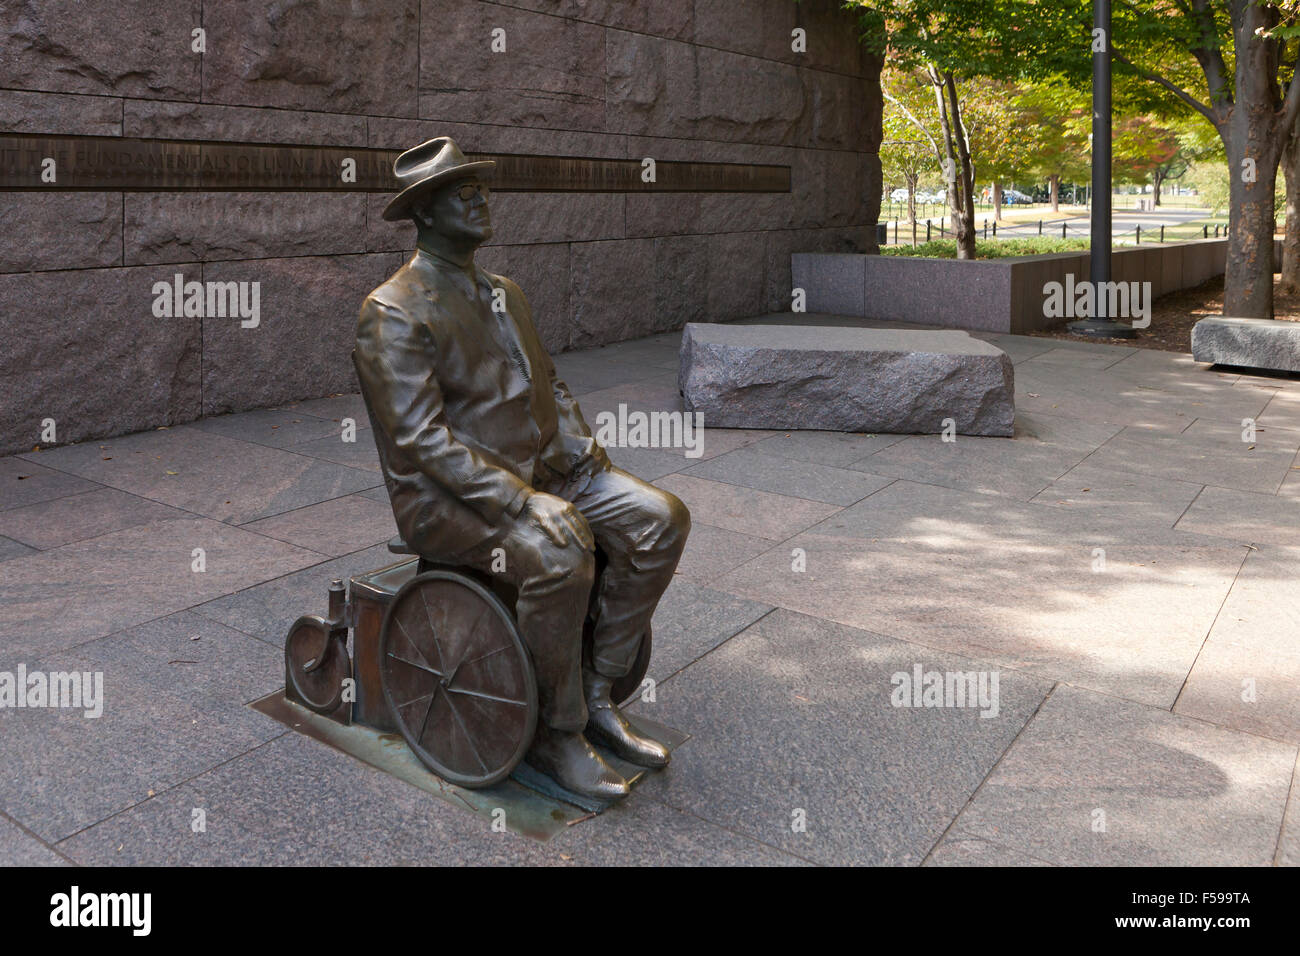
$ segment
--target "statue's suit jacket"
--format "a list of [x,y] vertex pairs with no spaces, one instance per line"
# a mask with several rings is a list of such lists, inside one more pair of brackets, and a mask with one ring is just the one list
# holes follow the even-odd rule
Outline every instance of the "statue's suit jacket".
[[[419,249],[411,260],[365,299],[358,320],[355,361],[374,424],[384,475],[400,534],[415,551],[433,559],[449,560],[471,548],[504,536],[507,521],[518,517],[540,472],[549,469],[561,477],[609,469],[610,464],[536,334],[527,300],[514,282],[475,267],[473,277],[453,263]],[[504,290],[505,314],[491,311],[495,290]],[[511,332],[523,355],[512,353]]]

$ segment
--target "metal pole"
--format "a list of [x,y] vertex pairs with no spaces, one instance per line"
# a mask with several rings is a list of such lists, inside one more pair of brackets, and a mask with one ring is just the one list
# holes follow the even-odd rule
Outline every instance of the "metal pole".
[[1090,278],[1094,286],[1095,317],[1070,323],[1068,327],[1071,332],[1088,336],[1133,338],[1137,335],[1131,325],[1122,325],[1105,314],[1109,299],[1101,283],[1109,283],[1111,274],[1112,180],[1111,0],[1094,0],[1094,30],[1091,38],[1093,66],[1092,159],[1092,194],[1090,260]]

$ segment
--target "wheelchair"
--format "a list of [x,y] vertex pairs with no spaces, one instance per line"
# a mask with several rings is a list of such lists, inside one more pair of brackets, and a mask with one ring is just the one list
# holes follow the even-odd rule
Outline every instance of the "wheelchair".
[[[291,626],[285,641],[286,698],[340,722],[400,735],[423,765],[443,780],[470,789],[489,787],[509,777],[531,746],[538,717],[537,687],[530,654],[520,635],[513,608],[517,596],[509,583],[477,570],[436,563],[414,556],[371,572],[330,583],[327,616],[303,615]],[[648,668],[653,636],[648,626],[631,671],[615,682],[610,698],[622,704],[639,690]],[[590,661],[594,620],[589,612],[583,630],[583,659]],[[606,559],[598,548],[591,608]],[[388,549],[398,555],[414,554],[400,539],[392,540]]]
[[[379,569],[330,584],[327,616],[301,616],[290,628],[285,641],[286,698],[314,712],[346,724],[358,724],[386,734],[400,734],[420,762],[441,779],[466,788],[487,788],[509,777],[531,746],[538,717],[537,687],[531,658],[520,634],[514,610],[518,594],[503,577],[425,559],[398,537],[389,542],[389,551],[406,559]],[[620,705],[640,689],[652,652],[652,635],[648,625],[630,672],[614,684],[610,698]],[[582,637],[584,660],[590,662],[594,622],[592,611],[607,559],[598,546],[595,555],[596,571]],[[379,428],[363,386],[362,393],[375,435]]]

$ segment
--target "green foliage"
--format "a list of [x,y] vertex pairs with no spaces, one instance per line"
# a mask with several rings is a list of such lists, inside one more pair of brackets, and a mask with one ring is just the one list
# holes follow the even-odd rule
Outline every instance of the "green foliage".
[[[1078,238],[1073,239],[1045,236],[981,241],[978,245],[978,258],[990,259],[1079,251],[1089,249],[1089,240]],[[942,239],[919,244],[915,247],[909,246],[890,246],[881,248],[881,255],[956,259],[956,240]]]
[[1228,167],[1224,161],[1204,162],[1196,164],[1183,180],[1183,184],[1197,190],[1200,203],[1211,211],[1211,215],[1216,217],[1225,214],[1229,207],[1230,189]]

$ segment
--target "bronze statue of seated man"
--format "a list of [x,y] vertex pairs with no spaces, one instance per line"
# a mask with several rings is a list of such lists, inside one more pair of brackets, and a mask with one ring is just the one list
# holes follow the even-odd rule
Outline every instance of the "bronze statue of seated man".
[[[515,616],[536,670],[540,705],[537,735],[525,760],[573,792],[602,800],[627,795],[628,783],[589,744],[590,736],[624,759],[649,768],[667,765],[668,750],[631,727],[609,695],[613,682],[630,671],[659,599],[670,582],[689,533],[690,515],[679,499],[612,466],[538,338],[528,302],[516,284],[475,265],[475,250],[492,236],[487,190],[479,176],[492,162],[469,162],[451,139],[440,136],[400,155],[394,167],[403,188],[383,212],[386,220],[412,219],[419,234],[414,256],[364,301],[357,326],[356,365],[374,419],[385,479],[399,531],[409,547],[427,560],[505,575],[518,593]],[[584,662],[582,633],[594,579],[597,542],[607,559],[594,604],[595,624],[591,660]]]

